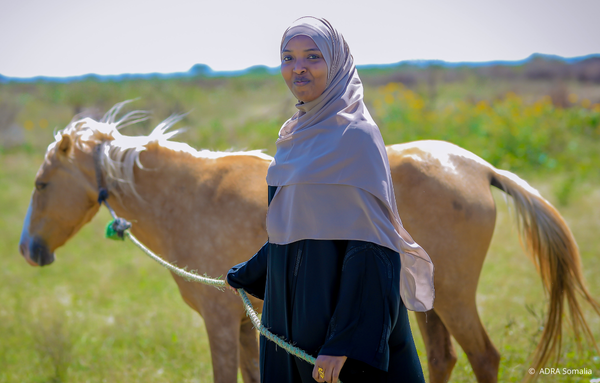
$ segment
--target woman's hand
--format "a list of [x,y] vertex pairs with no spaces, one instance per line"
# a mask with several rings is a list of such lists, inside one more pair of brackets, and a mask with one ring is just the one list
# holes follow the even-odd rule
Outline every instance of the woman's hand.
[[319,355],[316,360],[312,375],[313,379],[319,382],[337,383],[339,376],[341,370],[347,358],[346,356],[337,356]]

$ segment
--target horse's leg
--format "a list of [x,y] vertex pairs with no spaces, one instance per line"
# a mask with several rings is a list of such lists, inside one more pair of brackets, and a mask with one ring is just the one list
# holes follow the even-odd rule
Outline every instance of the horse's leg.
[[179,287],[183,299],[188,305],[202,316],[208,337],[211,354],[213,371],[213,382],[218,383],[237,383],[238,355],[238,348],[240,333],[240,319],[243,313],[243,309],[239,303],[239,299],[229,292],[219,292],[212,287],[188,282],[176,275],[175,280]]
[[445,300],[440,302],[446,301],[451,302],[450,308],[443,305],[436,306],[436,310],[440,318],[452,335],[460,345],[466,354],[479,383],[496,383],[499,369],[500,355],[492,343],[486,331],[481,322],[477,311],[474,296],[472,300]]
[[237,383],[238,358],[238,344],[240,333],[240,320],[239,312],[228,312],[225,307],[216,307],[214,304],[211,311],[203,309],[203,316],[208,336],[212,359],[212,364],[215,383]]
[[428,361],[429,379],[429,383],[447,383],[457,360],[456,352],[451,341],[451,337],[449,332],[434,309],[425,313],[421,312],[415,313],[423,339],[425,344]]
[[254,383],[260,381],[259,362],[259,352],[257,338],[257,334],[249,318],[244,318],[241,323],[240,328],[240,335],[239,339],[240,343],[240,367],[243,379],[245,383]]

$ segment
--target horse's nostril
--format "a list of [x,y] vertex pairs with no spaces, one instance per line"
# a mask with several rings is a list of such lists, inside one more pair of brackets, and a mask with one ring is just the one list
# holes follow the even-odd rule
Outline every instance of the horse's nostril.
[[29,247],[29,256],[30,260],[36,263],[37,265],[42,266],[48,265],[54,262],[54,254],[50,253],[49,249],[44,241],[39,238],[36,238],[30,242]]
[[30,259],[40,266],[44,266],[44,255],[46,248],[44,243],[38,239],[34,239],[34,240],[30,242],[29,249],[30,255],[29,253]]
[[41,261],[42,250],[40,246],[36,243],[34,241],[30,247],[30,253],[29,255],[31,260],[35,262],[37,264],[41,266],[40,260]]

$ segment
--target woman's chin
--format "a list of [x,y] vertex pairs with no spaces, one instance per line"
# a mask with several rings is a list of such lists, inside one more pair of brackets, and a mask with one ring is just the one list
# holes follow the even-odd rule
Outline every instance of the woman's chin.
[[312,101],[316,99],[319,96],[315,96],[311,94],[308,95],[304,94],[296,94],[296,98],[300,101],[304,103],[307,103]]

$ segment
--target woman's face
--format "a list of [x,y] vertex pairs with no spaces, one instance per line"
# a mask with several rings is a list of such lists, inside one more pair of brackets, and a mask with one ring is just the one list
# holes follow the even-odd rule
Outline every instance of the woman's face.
[[312,101],[319,97],[326,89],[328,69],[325,61],[321,52],[311,38],[302,34],[291,39],[284,48],[281,54],[281,73],[288,87],[297,99],[305,103]]

